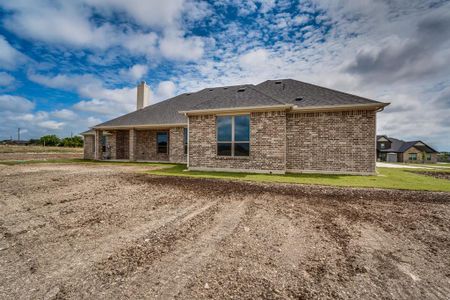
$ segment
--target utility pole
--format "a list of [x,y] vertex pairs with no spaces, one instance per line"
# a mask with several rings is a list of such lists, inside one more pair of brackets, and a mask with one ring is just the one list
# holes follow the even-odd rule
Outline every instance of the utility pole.
[[18,128],[18,140],[20,143],[20,132],[21,128]]

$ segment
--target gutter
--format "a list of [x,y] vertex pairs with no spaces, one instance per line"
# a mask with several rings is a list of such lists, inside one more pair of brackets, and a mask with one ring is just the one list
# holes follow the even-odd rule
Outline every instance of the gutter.
[[181,111],[177,111],[181,114],[188,115],[193,115],[216,114],[228,113],[239,112],[259,112],[279,110],[286,110],[290,109],[294,107],[294,105],[290,104],[285,104],[281,105],[261,106],[235,107],[237,108],[223,108],[207,109],[197,110]]
[[351,109],[377,109],[377,112],[382,111],[385,107],[389,105],[391,103],[376,103],[374,104],[356,104],[340,105],[336,105],[318,106],[302,107],[294,106],[292,110],[294,112],[311,112],[332,111],[337,111]]
[[381,111],[387,106],[391,103],[375,103],[373,104],[359,104],[337,105],[318,106],[300,107],[296,105],[290,104],[267,106],[260,106],[244,107],[230,108],[210,109],[196,110],[182,111],[178,112],[187,116],[190,115],[218,114],[235,113],[258,112],[280,110],[285,110],[295,112],[311,112],[332,111],[353,110],[357,109],[358,110],[368,109],[373,110]]
[[111,129],[154,129],[180,127],[185,127],[188,125],[185,123],[175,123],[171,124],[159,124],[139,125],[128,125],[108,126],[101,126],[93,127],[94,131],[96,128],[97,130],[104,129],[106,130]]

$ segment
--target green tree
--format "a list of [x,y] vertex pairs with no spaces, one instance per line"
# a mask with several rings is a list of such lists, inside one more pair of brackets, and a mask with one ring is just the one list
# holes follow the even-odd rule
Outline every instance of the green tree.
[[73,137],[68,137],[64,138],[61,142],[61,146],[68,147],[83,147],[83,139],[79,136],[75,136]]
[[46,136],[42,136],[39,140],[40,144],[44,145],[45,146],[59,146],[60,143],[60,139],[55,135],[44,135]]

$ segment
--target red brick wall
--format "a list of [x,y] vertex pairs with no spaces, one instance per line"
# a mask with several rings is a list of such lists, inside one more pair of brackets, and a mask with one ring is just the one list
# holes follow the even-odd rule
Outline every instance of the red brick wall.
[[250,157],[221,157],[217,156],[216,127],[216,118],[214,115],[194,116],[189,116],[189,168],[241,169],[242,170],[258,170],[284,172],[285,166],[286,142],[285,134],[286,130],[286,112],[255,112],[250,115]]
[[376,111],[344,111],[341,112],[287,113],[287,170],[300,171],[316,171],[352,173],[375,173],[376,139]]
[[[169,161],[169,153],[157,153],[157,144],[156,137],[158,130],[136,130],[136,152],[135,154],[136,160],[162,161]],[[162,132],[168,132],[168,130],[159,130]],[[170,148],[170,138],[169,136],[169,150]]]
[[175,128],[171,128],[170,131],[169,137],[170,141],[170,145],[169,149],[170,153],[169,155],[170,159],[171,162],[180,163],[186,163],[187,158],[185,154],[184,153],[184,137],[183,133],[184,129],[183,127],[179,127]]
[[84,138],[84,159],[95,159],[95,136],[93,135],[85,135]]

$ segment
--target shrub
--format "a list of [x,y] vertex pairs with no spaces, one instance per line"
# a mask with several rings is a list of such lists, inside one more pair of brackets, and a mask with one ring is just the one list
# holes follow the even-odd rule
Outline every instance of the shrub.
[[76,136],[72,137],[67,137],[62,140],[60,144],[61,146],[68,147],[82,147],[83,145],[83,139],[79,136]]
[[44,145],[45,146],[59,146],[60,142],[61,142],[59,138],[55,135],[44,135],[46,136],[42,136],[39,140],[40,144]]

